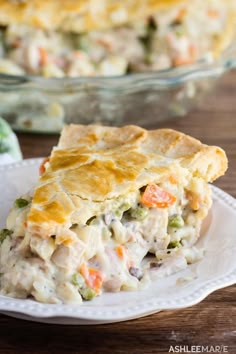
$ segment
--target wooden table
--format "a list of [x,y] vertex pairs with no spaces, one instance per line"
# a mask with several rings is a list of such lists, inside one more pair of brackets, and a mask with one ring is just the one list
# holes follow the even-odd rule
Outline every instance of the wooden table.
[[[226,346],[229,353],[236,354],[236,286],[232,286],[216,291],[199,304],[189,308],[173,311],[166,311],[136,320],[116,324],[89,326],[75,326],[51,325],[29,322],[0,315],[0,354],[22,353],[26,354],[95,353],[104,354],[108,353],[131,354],[168,353],[171,346],[181,345],[188,346],[198,345],[203,346]],[[218,87],[205,100],[200,107],[184,118],[170,121],[162,126],[174,128],[197,137],[207,144],[218,144],[226,150],[229,160],[229,169],[226,175],[215,183],[236,198],[236,72],[226,75]],[[18,134],[25,158],[43,156],[48,155],[52,146],[56,144],[58,136],[53,136]]]

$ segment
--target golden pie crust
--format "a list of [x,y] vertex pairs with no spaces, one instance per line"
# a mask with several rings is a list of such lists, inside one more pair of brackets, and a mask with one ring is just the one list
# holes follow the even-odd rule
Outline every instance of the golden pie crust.
[[5,25],[14,24],[23,24],[49,30],[57,30],[66,31],[83,32],[98,29],[108,28],[146,17],[158,10],[178,3],[184,0],[128,0],[124,1],[116,0],[27,0],[12,1],[6,0],[0,0],[0,23]]
[[206,182],[212,182],[218,177],[224,174],[227,168],[227,159],[224,151],[219,147],[204,145],[198,140],[179,132],[168,129],[162,129],[149,131],[137,126],[109,127],[94,125],[85,126],[81,125],[69,125],[64,128],[58,145],[52,152],[44,173],[40,178],[34,191],[32,203],[27,220],[27,228],[33,233],[45,238],[58,233],[58,228],[69,229],[74,223],[84,225],[88,219],[96,215],[100,215],[110,208],[116,201],[125,197],[150,183],[161,183],[173,174],[180,182],[186,174],[201,178]]

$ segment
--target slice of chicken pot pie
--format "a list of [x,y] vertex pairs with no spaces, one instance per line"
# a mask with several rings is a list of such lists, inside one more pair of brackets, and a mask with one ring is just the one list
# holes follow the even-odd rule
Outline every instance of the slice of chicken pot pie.
[[2,230],[0,236],[1,243],[0,252],[1,293],[22,298],[33,296],[37,301],[49,303],[66,302],[80,302],[91,299],[103,292],[111,292],[140,289],[150,281],[154,281],[185,268],[189,264],[201,258],[202,252],[195,247],[200,231],[201,225],[211,206],[211,191],[207,182],[211,182],[224,173],[227,168],[227,159],[223,150],[218,147],[204,145],[200,141],[176,131],[165,129],[148,131],[137,126],[114,127],[71,125],[64,128],[58,146],[54,148],[49,158],[43,162],[40,168],[41,177],[33,191],[17,199],[8,217],[6,229]]

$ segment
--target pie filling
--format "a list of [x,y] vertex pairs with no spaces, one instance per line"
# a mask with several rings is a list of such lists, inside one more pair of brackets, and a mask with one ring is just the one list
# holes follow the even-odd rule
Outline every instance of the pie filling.
[[[159,184],[152,183],[115,200],[110,209],[98,215],[92,217],[83,225],[75,223],[71,224],[69,229],[58,229],[58,234],[50,235],[45,239],[34,233],[27,228],[27,216],[30,210],[32,197],[28,194],[16,200],[7,220],[7,229],[3,229],[0,234],[0,285],[1,293],[20,298],[33,297],[38,301],[47,303],[74,302],[81,302],[85,300],[90,300],[104,292],[115,292],[125,290],[136,290],[147,286],[150,281],[158,281],[160,277],[165,277],[182,269],[201,258],[203,251],[194,247],[199,236],[201,225],[211,205],[210,187],[201,179],[194,176],[192,182],[183,187],[171,181]],[[73,241],[68,243],[68,234]]]

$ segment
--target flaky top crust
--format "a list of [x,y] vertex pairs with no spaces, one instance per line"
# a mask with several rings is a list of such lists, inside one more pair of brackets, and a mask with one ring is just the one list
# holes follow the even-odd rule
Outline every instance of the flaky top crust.
[[120,128],[91,125],[87,126],[79,125],[69,125],[64,128],[58,146],[53,149],[46,172],[42,175],[35,190],[31,207],[28,217],[27,226],[35,232],[39,232],[41,236],[45,233],[44,237],[56,231],[59,224],[69,227],[74,223],[84,224],[93,215],[101,214],[116,200],[124,197],[150,183],[160,183],[164,181],[172,174],[180,178],[186,172],[201,178],[207,182],[211,182],[225,173],[227,166],[227,159],[223,150],[219,147],[203,145],[200,141],[179,132],[168,129],[163,129],[148,131],[137,126],[125,126]]
[[134,21],[140,18],[144,18],[148,16],[159,9],[184,1],[185,0],[128,0],[124,1],[116,0],[28,0],[11,0],[0,0],[0,24],[4,25],[15,24],[23,24],[49,30],[56,30],[82,32],[97,29],[109,28],[115,26],[125,23]]

